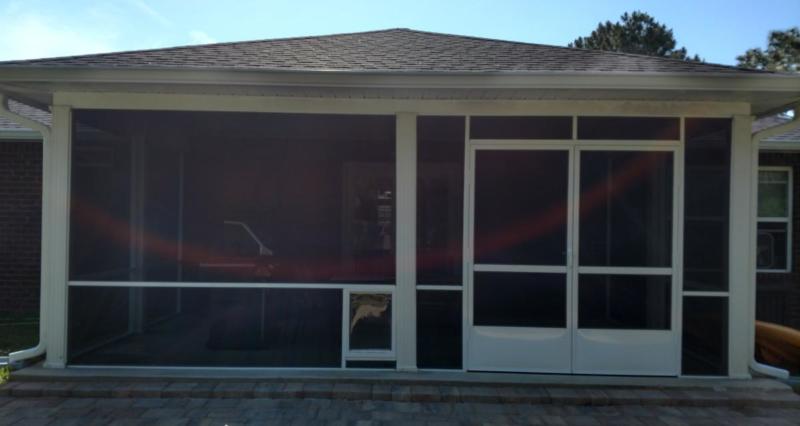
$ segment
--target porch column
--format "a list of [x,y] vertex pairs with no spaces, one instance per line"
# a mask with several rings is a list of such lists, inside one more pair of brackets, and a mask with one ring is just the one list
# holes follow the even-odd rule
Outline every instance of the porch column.
[[68,254],[69,186],[71,128],[71,108],[64,106],[52,106],[51,138],[43,147],[42,245],[41,249],[42,275],[48,295],[47,314],[45,318],[47,331],[47,341],[45,367],[54,368],[64,368],[66,361]]
[[729,376],[736,378],[749,377],[749,360],[753,356],[755,305],[755,256],[756,230],[755,226],[758,153],[757,147],[751,143],[751,127],[752,117],[745,115],[734,115],[732,133],[730,210],[729,274]]
[[403,112],[396,114],[396,267],[396,286],[394,307],[396,312],[396,346],[397,370],[415,371],[417,367],[416,354],[416,175],[417,155],[416,114]]

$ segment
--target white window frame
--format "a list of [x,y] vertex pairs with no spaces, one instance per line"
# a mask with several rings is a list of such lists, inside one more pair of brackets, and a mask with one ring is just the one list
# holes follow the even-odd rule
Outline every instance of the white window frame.
[[787,176],[787,211],[785,217],[765,217],[757,216],[757,226],[762,223],[786,223],[787,227],[786,260],[786,268],[771,268],[767,269],[763,268],[757,268],[757,273],[788,273],[792,271],[792,262],[793,264],[792,252],[793,226],[792,228],[793,206],[793,168],[790,166],[759,166],[758,171],[758,182],[759,190],[761,185],[760,174],[763,171],[771,171],[786,172]]

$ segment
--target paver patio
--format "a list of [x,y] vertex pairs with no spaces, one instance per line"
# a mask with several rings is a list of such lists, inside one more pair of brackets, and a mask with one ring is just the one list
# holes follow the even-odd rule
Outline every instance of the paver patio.
[[800,424],[800,408],[642,406],[638,405],[599,406],[505,403],[400,402],[394,401],[358,401],[323,399],[284,399],[248,398],[219,399],[197,398],[44,398],[0,397],[0,426],[9,425],[220,425],[252,424],[273,425],[327,424],[350,425],[446,425],[451,424],[476,425],[493,424],[570,425],[680,425],[688,424],[719,425],[789,425]]
[[518,375],[472,373],[324,372],[262,372],[243,375],[233,372],[226,376],[211,373],[167,371],[138,375],[123,370],[77,369],[54,372],[43,369],[24,369],[12,374],[12,381],[0,386],[0,425],[29,425],[144,424],[148,425],[321,424],[376,425],[389,424],[525,424],[628,425],[739,424],[800,425],[800,397],[787,386],[772,380],[728,380],[669,378],[644,378]]

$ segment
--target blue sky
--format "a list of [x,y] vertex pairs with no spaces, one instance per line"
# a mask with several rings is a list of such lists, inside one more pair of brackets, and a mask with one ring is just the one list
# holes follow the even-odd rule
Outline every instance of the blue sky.
[[399,27],[557,45],[565,45],[578,36],[588,35],[600,21],[615,20],[625,11],[643,10],[674,29],[679,44],[710,62],[733,64],[737,55],[752,47],[765,47],[768,31],[800,25],[800,0],[666,0],[656,1],[548,0],[464,0],[382,1],[340,0],[336,1],[298,0],[293,1],[211,0],[0,0],[0,60],[162,47],[203,43],[350,32]]

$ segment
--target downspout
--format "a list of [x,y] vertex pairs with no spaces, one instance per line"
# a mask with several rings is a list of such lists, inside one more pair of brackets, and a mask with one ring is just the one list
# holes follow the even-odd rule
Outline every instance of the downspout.
[[[757,213],[757,193],[758,183],[757,170],[759,148],[762,140],[766,139],[773,136],[788,132],[800,127],[800,108],[797,108],[800,104],[796,104],[792,121],[756,132],[752,136],[752,143],[756,152],[755,164],[756,164],[755,182],[754,184],[756,192],[753,198],[752,214],[755,219]],[[755,352],[753,349],[749,364],[750,369],[759,374],[783,380],[789,379],[790,375],[788,370],[772,366],[758,362],[755,358]],[[755,315],[754,308],[756,297],[756,280],[755,265],[753,260],[751,267],[753,270],[751,283],[752,287],[753,313],[751,311],[752,324],[755,325]],[[752,240],[751,252],[755,253],[756,240]],[[755,345],[755,326],[753,330],[752,344]],[[751,259],[755,259],[754,255]]]
[[[46,321],[47,309],[46,309],[48,297],[46,271],[44,266],[44,262],[40,262],[40,310],[39,339],[37,345],[33,347],[10,353],[8,359],[9,364],[12,365],[17,362],[43,355],[46,351]],[[9,105],[9,98],[4,94],[0,92],[0,115],[12,121],[41,133],[43,148],[48,146],[51,134],[51,130],[48,126],[18,114],[10,110]],[[47,190],[44,186],[44,178],[43,180],[42,195],[44,196]],[[42,220],[42,236],[45,236],[44,224]],[[43,160],[43,173],[46,173],[45,166]],[[44,239],[40,242],[44,245]]]

